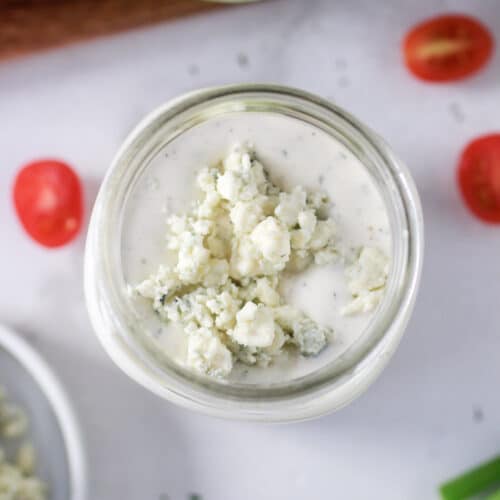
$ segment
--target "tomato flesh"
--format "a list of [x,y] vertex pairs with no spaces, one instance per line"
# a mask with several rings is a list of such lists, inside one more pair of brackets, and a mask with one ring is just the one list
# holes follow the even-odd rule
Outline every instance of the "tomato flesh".
[[477,20],[468,16],[460,15],[443,15],[423,22],[414,27],[406,36],[404,42],[404,53],[406,65],[414,75],[424,80],[436,82],[445,82],[463,78],[473,74],[479,70],[487,63],[491,56],[493,48],[493,39],[488,29]]
[[83,215],[83,204],[81,183],[76,173],[65,163],[54,160],[39,160],[31,163],[23,167],[17,175],[14,185],[14,204],[19,218],[26,231],[35,241],[47,247],[56,247],[64,245],[73,239],[78,233],[81,227]]
[[491,223],[500,223],[500,134],[493,134],[477,138],[470,143],[463,152],[458,166],[458,182],[463,197],[467,205],[474,214],[482,220]]

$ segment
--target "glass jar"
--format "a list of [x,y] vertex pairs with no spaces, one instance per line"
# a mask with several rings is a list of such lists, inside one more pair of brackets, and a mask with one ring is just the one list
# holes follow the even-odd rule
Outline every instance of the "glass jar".
[[[325,100],[297,89],[271,85],[242,84],[206,89],[186,94],[161,106],[140,122],[126,140],[116,155],[99,191],[90,222],[85,255],[85,290],[88,309],[93,326],[103,346],[115,363],[132,378],[153,392],[177,404],[215,416],[265,421],[288,421],[306,419],[339,409],[360,395],[378,376],[395,350],[403,334],[413,308],[418,286],[423,254],[423,221],[418,195],[410,174],[381,138],[345,111]],[[174,362],[160,350],[137,311],[127,283],[122,262],[124,217],[131,193],[147,172],[152,161],[160,155],[165,145],[201,122],[236,112],[258,112],[275,113],[303,121],[330,135],[350,150],[364,165],[373,179],[385,202],[392,234],[392,261],[384,297],[363,334],[336,359],[307,375],[277,383],[243,383],[214,379],[195,374]]]

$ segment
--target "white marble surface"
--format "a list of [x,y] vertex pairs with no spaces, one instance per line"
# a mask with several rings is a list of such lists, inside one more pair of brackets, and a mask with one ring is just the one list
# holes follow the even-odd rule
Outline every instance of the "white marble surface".
[[[3,284],[0,293],[0,320],[15,327],[48,357],[70,390],[85,431],[90,461],[92,500],[166,500],[184,500],[190,492],[202,494],[204,500],[291,499],[316,498],[396,500],[434,498],[436,484],[456,472],[500,452],[500,362],[500,229],[483,225],[469,216],[458,196],[454,180],[457,157],[464,144],[476,134],[499,129],[500,77],[500,50],[496,52],[493,62],[482,74],[458,84],[433,86],[420,83],[407,74],[401,62],[400,40],[407,28],[423,17],[447,10],[473,12],[500,35],[500,12],[498,0],[467,1],[279,0],[206,15],[2,64],[0,68],[0,111],[3,122],[0,138],[0,274]],[[10,189],[16,169],[28,160],[43,156],[62,157],[74,165],[85,180],[89,207],[110,159],[127,132],[142,115],[172,96],[196,87],[238,81],[269,81],[298,86],[335,100],[382,134],[411,168],[421,193],[427,226],[426,258],[421,293],[407,335],[389,367],[366,395],[338,414],[302,424],[274,426],[218,421],[173,407],[140,388],[111,364],[93,336],[85,311],[81,289],[83,234],[76,243],[56,252],[36,247],[23,233],[12,211]]]

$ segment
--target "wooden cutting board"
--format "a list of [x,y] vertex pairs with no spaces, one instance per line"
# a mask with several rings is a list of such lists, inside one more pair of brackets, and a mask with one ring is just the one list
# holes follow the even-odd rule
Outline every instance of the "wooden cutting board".
[[0,0],[0,60],[70,43],[121,31],[220,7],[220,5],[200,0]]

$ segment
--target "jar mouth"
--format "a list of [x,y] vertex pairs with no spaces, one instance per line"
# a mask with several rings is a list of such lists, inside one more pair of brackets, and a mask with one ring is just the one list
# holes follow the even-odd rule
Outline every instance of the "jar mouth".
[[[228,411],[238,417],[273,420],[304,418],[342,406],[362,392],[383,368],[397,345],[411,313],[416,295],[422,263],[423,245],[423,220],[417,192],[410,174],[380,138],[348,113],[329,102],[300,90],[281,86],[243,84],[200,90],[182,96],[161,106],[141,121],[128,137],[116,155],[100,189],[92,215],[88,234],[85,261],[85,289],[88,307],[93,326],[109,355],[126,373],[149,389],[166,398],[211,414],[226,416]],[[159,350],[129,305],[130,298],[121,263],[121,234],[123,222],[123,210],[131,190],[146,167],[164,145],[195,125],[226,113],[270,111],[306,121],[342,143],[358,158],[376,181],[387,208],[392,232],[392,263],[383,300],[362,336],[332,362],[307,375],[284,382],[268,384],[248,384],[200,376],[179,365]],[[279,406],[287,400],[288,414],[284,418]]]

